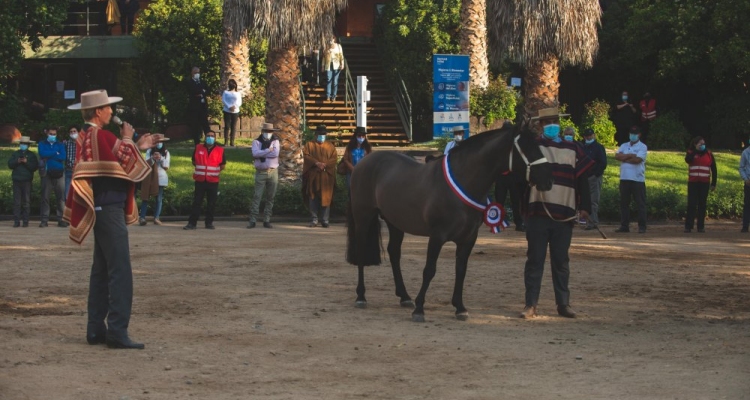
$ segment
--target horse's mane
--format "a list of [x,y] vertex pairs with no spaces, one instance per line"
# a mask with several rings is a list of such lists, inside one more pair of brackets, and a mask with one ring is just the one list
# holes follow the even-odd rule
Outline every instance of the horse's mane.
[[508,125],[498,129],[486,131],[472,136],[462,142],[457,146],[450,150],[451,154],[455,154],[467,151],[472,151],[468,149],[476,149],[484,147],[488,142],[496,138],[500,135],[510,132],[515,132],[516,127],[512,125]]

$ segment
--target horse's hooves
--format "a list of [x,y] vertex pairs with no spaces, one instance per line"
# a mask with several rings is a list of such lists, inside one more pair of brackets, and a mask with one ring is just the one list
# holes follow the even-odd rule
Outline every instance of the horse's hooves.
[[412,321],[415,322],[425,322],[424,314],[412,314]]
[[462,312],[457,312],[456,314],[456,318],[461,321],[465,321],[468,320],[469,316],[468,312],[466,311]]
[[355,307],[360,308],[366,308],[367,306],[367,301],[359,300],[355,302]]
[[415,307],[414,302],[410,299],[408,300],[404,300],[400,302],[401,307],[409,308],[413,308]]

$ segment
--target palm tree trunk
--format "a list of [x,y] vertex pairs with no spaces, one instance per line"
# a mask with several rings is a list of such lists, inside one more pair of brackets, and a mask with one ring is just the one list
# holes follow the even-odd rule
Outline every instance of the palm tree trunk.
[[301,180],[303,160],[302,155],[302,142],[299,76],[300,72],[296,45],[274,50],[269,49],[266,60],[267,70],[266,100],[265,117],[267,122],[273,123],[275,127],[281,129],[276,133],[280,137],[281,147],[279,157],[279,178],[281,182],[294,183]]
[[221,50],[221,87],[226,88],[229,79],[234,79],[237,83],[237,91],[241,93],[244,100],[250,93],[250,74],[249,51],[249,39],[247,31],[243,32],[236,41],[233,37],[232,19],[239,11],[232,9],[239,3],[233,2],[224,2],[223,17],[223,26]]
[[486,0],[462,0],[460,16],[462,25],[459,37],[459,41],[462,54],[469,54],[470,64],[470,78],[471,88],[484,89],[488,87],[489,83],[489,72],[487,50]]
[[531,117],[536,116],[539,109],[559,106],[558,98],[559,88],[559,58],[550,54],[542,60],[528,64],[526,69],[525,96],[525,112],[527,117]]

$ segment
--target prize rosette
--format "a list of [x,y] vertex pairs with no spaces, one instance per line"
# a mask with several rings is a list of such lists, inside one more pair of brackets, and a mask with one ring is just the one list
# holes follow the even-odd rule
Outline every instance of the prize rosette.
[[486,206],[484,213],[484,223],[490,227],[490,231],[494,233],[498,233],[505,228],[509,226],[506,220],[507,214],[505,210],[502,205],[498,203],[492,202]]

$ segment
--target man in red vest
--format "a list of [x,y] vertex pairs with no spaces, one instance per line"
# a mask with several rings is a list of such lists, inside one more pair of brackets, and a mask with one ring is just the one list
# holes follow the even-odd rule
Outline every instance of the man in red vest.
[[215,207],[218,195],[219,176],[221,171],[225,168],[226,161],[223,147],[217,146],[216,141],[215,132],[209,130],[206,134],[205,143],[196,145],[192,159],[195,168],[193,178],[195,182],[195,186],[192,210],[188,223],[183,229],[188,230],[192,230],[196,229],[197,222],[199,217],[204,195],[207,197],[207,202],[205,224],[206,229],[215,229],[213,223]]
[[642,141],[645,143],[649,133],[650,129],[650,123],[655,119],[657,115],[656,104],[656,99],[653,98],[649,92],[646,92],[643,99],[641,100],[639,104],[641,112],[641,116],[642,134],[643,134]]

